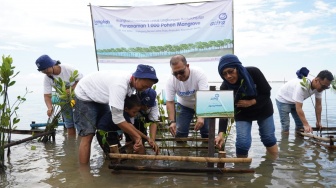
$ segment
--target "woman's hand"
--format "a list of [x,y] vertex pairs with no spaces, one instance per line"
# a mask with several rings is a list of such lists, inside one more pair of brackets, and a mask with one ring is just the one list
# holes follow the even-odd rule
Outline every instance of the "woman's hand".
[[254,99],[250,99],[252,100],[239,100],[236,104],[237,107],[246,108],[251,106],[255,104],[256,104],[256,100]]

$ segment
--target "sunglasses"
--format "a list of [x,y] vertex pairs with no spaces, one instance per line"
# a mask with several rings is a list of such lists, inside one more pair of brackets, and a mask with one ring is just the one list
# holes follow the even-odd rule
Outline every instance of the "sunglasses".
[[223,71],[222,76],[225,77],[229,75],[231,75],[235,72],[236,68],[232,68],[234,69],[230,69],[226,71]]
[[330,86],[323,85],[320,81],[319,79],[319,84],[321,85],[321,89],[325,90],[330,88]]
[[172,72],[172,75],[176,76],[175,77],[179,75],[184,75],[185,73],[185,71],[187,67],[186,65],[185,68],[182,70],[174,72]]

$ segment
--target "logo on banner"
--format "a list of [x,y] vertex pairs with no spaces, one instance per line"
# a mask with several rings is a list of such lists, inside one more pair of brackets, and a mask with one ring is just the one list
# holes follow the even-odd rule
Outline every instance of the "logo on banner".
[[222,13],[219,15],[219,19],[222,20],[228,19],[227,18],[227,14],[226,13]]
[[109,20],[105,19],[101,20],[94,20],[94,25],[97,26],[107,26],[112,27],[112,26]]
[[227,19],[227,15],[226,13],[223,13],[219,14],[219,15],[217,20],[211,22],[210,25],[211,26],[224,26],[225,24],[225,20]]

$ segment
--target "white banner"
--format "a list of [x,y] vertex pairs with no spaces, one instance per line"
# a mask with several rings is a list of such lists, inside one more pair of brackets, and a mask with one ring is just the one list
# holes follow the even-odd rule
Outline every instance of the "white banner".
[[151,6],[133,7],[122,9],[108,9],[95,6],[91,6],[96,49],[99,63],[166,63],[174,54],[183,54],[188,60],[188,62],[197,62],[218,61],[220,57],[228,53],[233,53],[233,35],[232,0],[222,0],[224,1],[209,2],[198,5],[183,4]]

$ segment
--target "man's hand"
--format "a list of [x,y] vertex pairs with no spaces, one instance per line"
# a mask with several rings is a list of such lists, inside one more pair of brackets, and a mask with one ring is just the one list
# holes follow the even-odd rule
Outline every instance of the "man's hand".
[[223,136],[220,135],[216,137],[215,140],[215,145],[218,149],[222,149],[221,148],[224,142],[224,140]]
[[308,124],[309,125],[304,125],[304,132],[307,133],[312,133],[313,131],[312,127]]
[[156,155],[160,154],[159,153],[159,148],[157,144],[150,138],[148,139],[148,143],[152,148]]
[[203,127],[204,123],[204,118],[199,118],[201,117],[197,118],[197,120],[195,124],[194,130],[197,131],[201,129]]
[[321,130],[323,127],[321,123],[322,122],[316,122],[316,128],[319,130]]
[[145,150],[144,146],[142,142],[142,141],[141,137],[140,139],[137,139],[134,143],[133,147],[134,151],[134,153],[139,154],[145,154]]
[[177,136],[176,135],[176,123],[171,123],[169,127],[169,130],[173,137]]
[[52,107],[51,109],[48,109],[47,112],[48,117],[50,117],[52,115],[53,111]]

